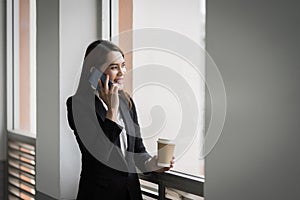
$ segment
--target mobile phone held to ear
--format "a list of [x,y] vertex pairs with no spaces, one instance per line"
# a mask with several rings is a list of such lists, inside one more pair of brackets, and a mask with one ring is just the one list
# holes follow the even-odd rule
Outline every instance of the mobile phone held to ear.
[[[99,69],[94,68],[89,79],[89,81],[92,87],[97,90],[100,91],[100,87],[98,83],[98,81],[100,78],[102,83],[104,86],[106,79],[106,74],[103,73],[98,70]],[[108,85],[109,89],[110,89],[113,83],[109,80]]]

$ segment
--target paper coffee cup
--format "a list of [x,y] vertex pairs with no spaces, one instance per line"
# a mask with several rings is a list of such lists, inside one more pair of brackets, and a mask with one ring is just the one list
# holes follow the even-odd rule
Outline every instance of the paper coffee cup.
[[170,167],[170,163],[172,159],[174,154],[175,144],[172,140],[164,139],[159,138],[157,142],[158,152],[158,161],[157,165],[160,167]]

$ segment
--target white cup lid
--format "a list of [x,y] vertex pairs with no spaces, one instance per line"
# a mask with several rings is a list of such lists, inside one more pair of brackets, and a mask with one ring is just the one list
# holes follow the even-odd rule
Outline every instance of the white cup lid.
[[165,144],[174,144],[174,142],[173,141],[169,139],[159,138],[157,142]]

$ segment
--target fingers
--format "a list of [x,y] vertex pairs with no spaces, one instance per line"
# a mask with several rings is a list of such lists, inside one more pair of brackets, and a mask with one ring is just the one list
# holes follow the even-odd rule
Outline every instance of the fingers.
[[100,80],[102,79],[98,79],[98,85],[99,85],[101,90],[104,91],[108,91],[109,87],[108,89],[109,77],[108,75],[104,75],[106,76],[105,79],[104,83],[102,82],[103,80],[104,79]]
[[99,89],[100,91],[99,92],[103,91],[103,87],[104,87],[101,80],[99,78],[98,83],[99,87],[100,85]]
[[175,161],[175,157],[173,156],[171,161],[170,162],[170,166],[168,170],[169,170],[174,167]]
[[109,79],[109,75],[106,75],[105,83],[104,86],[106,91],[109,90],[108,85]]
[[[163,172],[168,171],[172,168],[174,167],[175,161],[175,157],[173,156],[171,161],[170,162],[170,166],[168,167],[164,167],[160,168],[157,170],[155,171],[158,172]],[[152,159],[156,159],[157,160],[158,159],[157,156],[153,156]]]
[[119,88],[118,85],[113,84],[111,89],[110,92],[111,90],[113,94],[119,93],[118,92]]
[[104,75],[106,76],[104,84],[100,78],[98,81],[98,85],[100,86],[99,89],[100,87],[100,92],[105,93],[103,94],[108,94],[109,92],[114,93],[116,93],[118,91],[118,87],[113,87],[117,85],[113,84],[112,84],[110,88],[109,83],[109,75]]
[[118,85],[114,84],[113,83],[110,87],[109,84],[109,75],[105,75],[105,81],[104,81],[100,79],[98,80],[98,84],[100,88],[99,93],[100,98],[103,100],[110,110],[110,108],[113,108],[117,110],[119,102],[118,92],[119,88]]
[[110,87],[109,80],[110,82],[109,75],[106,75],[106,77],[104,85],[103,84],[100,80],[101,83],[100,83],[102,87],[106,93],[110,92],[113,93],[117,93],[119,89],[119,86],[116,84],[111,84],[111,85]]
[[170,167],[164,167],[163,170],[166,171],[170,170]]
[[101,79],[98,80],[98,84],[100,87],[100,91],[101,91],[107,94],[109,90],[108,85],[109,80],[109,76],[107,74],[106,76],[104,84]]

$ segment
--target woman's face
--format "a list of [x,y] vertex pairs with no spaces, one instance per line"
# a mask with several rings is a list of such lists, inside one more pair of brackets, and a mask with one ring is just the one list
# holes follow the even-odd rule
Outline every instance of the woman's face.
[[119,87],[123,88],[124,84],[124,76],[126,72],[125,60],[124,59],[121,53],[117,51],[113,51],[108,54],[109,66],[105,69],[101,69],[104,73],[108,75],[110,80],[111,81],[115,84],[118,84],[119,86]]

